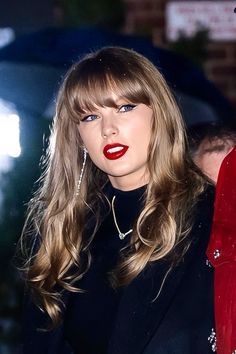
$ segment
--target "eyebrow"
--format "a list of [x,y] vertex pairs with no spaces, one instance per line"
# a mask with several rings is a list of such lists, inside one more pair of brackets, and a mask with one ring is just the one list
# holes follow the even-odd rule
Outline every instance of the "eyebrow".
[[98,111],[100,106],[101,107],[103,108],[106,107],[117,108],[124,104],[132,103],[132,101],[127,99],[128,98],[122,97],[121,97],[116,100],[115,101],[112,97],[108,97],[105,101],[103,105],[101,105],[97,106],[96,104],[93,106],[91,110],[89,110],[83,109],[84,112],[81,114],[84,114]]

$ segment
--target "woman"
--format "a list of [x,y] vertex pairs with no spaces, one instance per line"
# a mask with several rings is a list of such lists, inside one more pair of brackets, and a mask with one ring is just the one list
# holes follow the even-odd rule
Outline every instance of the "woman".
[[88,55],[72,67],[65,79],[59,94],[48,159],[40,188],[32,202],[28,222],[27,236],[32,235],[33,243],[26,265],[27,279],[32,299],[26,304],[23,353],[66,353],[93,354],[106,353],[119,354],[210,353],[215,350],[212,278],[212,269],[207,264],[205,253],[209,237],[212,215],[213,191],[189,161],[186,151],[184,127],[180,113],[168,86],[158,70],[146,58],[131,50],[115,47],[109,47]]

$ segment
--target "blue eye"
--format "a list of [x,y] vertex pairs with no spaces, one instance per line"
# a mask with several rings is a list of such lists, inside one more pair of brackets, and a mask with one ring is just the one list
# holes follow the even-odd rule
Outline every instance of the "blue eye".
[[133,110],[137,105],[131,104],[126,104],[119,107],[119,112],[123,113],[128,112]]
[[81,121],[84,122],[88,122],[93,121],[97,119],[97,115],[91,114],[92,115],[88,115],[82,118]]

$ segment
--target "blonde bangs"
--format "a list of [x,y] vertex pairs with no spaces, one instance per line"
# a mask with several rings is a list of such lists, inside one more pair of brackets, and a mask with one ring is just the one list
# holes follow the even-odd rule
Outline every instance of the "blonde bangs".
[[109,67],[104,67],[97,71],[90,72],[88,68],[77,68],[71,71],[68,77],[70,81],[70,84],[65,83],[65,90],[66,94],[63,100],[67,100],[65,103],[72,119],[78,123],[83,113],[95,111],[98,107],[118,107],[117,103],[117,99],[124,99],[132,103],[141,103],[149,105],[150,103],[150,99],[148,94],[145,89],[142,81],[135,72],[123,66],[118,70],[110,64]]

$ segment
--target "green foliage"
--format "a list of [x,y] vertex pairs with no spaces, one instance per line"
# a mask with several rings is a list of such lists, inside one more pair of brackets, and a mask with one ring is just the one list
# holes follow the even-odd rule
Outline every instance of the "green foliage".
[[188,58],[197,65],[201,67],[202,67],[205,61],[207,56],[207,52],[206,49],[209,39],[209,32],[207,29],[203,28],[199,28],[195,35],[191,37],[187,37],[184,32],[180,31],[178,40],[174,42],[169,43],[169,48],[182,55],[183,55]]
[[64,13],[64,24],[68,26],[89,26],[89,25],[115,29],[119,28],[123,24],[124,10],[123,2],[120,0],[113,0],[112,2],[109,0],[85,0],[59,0],[58,4],[62,9]]

